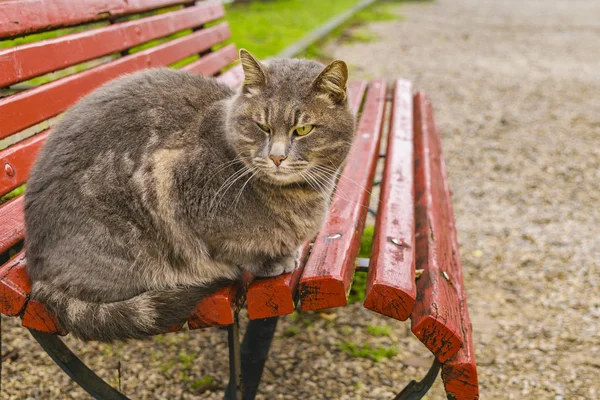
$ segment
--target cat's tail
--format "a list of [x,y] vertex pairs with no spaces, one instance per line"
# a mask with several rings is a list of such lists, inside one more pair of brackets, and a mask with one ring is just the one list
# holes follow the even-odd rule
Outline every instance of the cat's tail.
[[197,286],[148,291],[126,300],[107,303],[99,303],[83,301],[69,296],[42,282],[35,282],[31,296],[46,305],[50,310],[54,312],[63,328],[77,337],[84,340],[93,340],[105,342],[111,342],[115,340],[140,339],[165,332],[178,325],[182,325],[191,314],[199,301],[206,296],[231,282],[227,280],[223,280],[204,286]]

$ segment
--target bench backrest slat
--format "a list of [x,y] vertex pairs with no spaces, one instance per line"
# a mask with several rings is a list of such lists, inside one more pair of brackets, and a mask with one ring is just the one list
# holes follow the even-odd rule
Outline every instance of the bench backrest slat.
[[35,1],[13,1],[0,3],[0,37],[10,37],[27,34],[43,30],[48,30],[102,19],[113,18],[123,15],[151,10],[174,5],[194,3],[194,0],[105,0],[101,1],[87,0],[39,0]]
[[0,175],[0,195],[3,195],[25,183],[28,177],[29,173],[42,146],[48,135],[50,130],[48,130],[20,142],[0,152],[0,165],[4,170]]
[[184,58],[208,49],[230,37],[230,32],[226,22],[217,25],[128,56],[68,77],[11,96],[0,101],[0,138],[4,138],[51,117],[65,110],[83,96],[102,84],[123,74],[133,72],[144,68],[166,66]]
[[238,53],[235,45],[230,44],[187,65],[181,69],[207,76],[213,75],[219,71],[225,66],[230,64],[237,59]]
[[111,25],[97,29],[85,31],[40,42],[35,42],[16,47],[0,50],[0,87],[6,86],[57,70],[113,53],[123,51],[148,41],[156,39],[187,29],[195,28],[224,16],[224,8],[218,3],[208,3],[199,6],[141,19]]

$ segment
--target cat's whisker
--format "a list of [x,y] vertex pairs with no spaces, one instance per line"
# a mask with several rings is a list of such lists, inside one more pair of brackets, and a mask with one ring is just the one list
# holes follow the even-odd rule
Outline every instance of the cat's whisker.
[[243,164],[243,161],[239,158],[243,152],[239,152],[233,159],[219,165],[216,170],[212,172],[211,176],[204,184],[202,190],[204,190],[208,185],[211,182],[218,176],[218,173],[224,170],[229,167],[239,163]]
[[[332,190],[334,194],[338,196],[344,200],[350,202],[354,202],[342,191],[338,184],[336,187],[335,184],[331,182],[332,187],[334,188]],[[368,209],[368,206],[365,206],[361,204],[358,204],[359,207]],[[315,179],[318,179],[317,175],[313,175]]]
[[[235,183],[237,181],[251,172],[253,171],[249,169],[241,169],[232,174],[221,186],[217,191],[213,197],[208,207],[209,213],[213,211],[215,207],[219,204],[227,192]],[[217,200],[217,198],[220,193],[220,196]]]
[[312,167],[318,171],[320,171],[319,170],[323,172],[330,173],[335,173],[342,177],[346,180],[354,184],[360,188],[361,189],[365,191],[370,195],[373,194],[363,186],[352,179],[348,177],[342,173],[325,166],[319,165]]
[[243,191],[246,186],[258,173],[259,172],[258,169],[254,168],[253,171],[252,175],[248,178],[242,186],[240,190],[235,198],[233,204],[234,208],[234,212],[237,208],[237,204],[239,200],[241,197]]

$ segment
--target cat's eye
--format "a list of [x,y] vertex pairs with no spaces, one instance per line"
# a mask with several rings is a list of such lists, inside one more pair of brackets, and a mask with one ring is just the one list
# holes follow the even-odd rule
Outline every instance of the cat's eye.
[[299,136],[304,136],[311,132],[313,130],[313,126],[311,125],[304,125],[306,126],[299,127],[295,129],[294,133]]
[[267,126],[259,123],[256,123],[258,127],[266,133],[271,133],[271,131],[270,127]]

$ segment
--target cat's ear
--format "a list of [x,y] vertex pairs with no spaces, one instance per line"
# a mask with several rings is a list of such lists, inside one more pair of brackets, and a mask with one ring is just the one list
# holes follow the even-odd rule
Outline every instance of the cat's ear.
[[264,85],[265,85],[267,80],[263,65],[249,52],[244,49],[240,49],[239,54],[245,77],[243,84],[243,92],[249,92],[252,88],[258,89]]
[[328,65],[319,75],[313,83],[314,88],[326,95],[326,97],[335,104],[343,103],[346,99],[347,91],[346,86],[348,78],[348,69],[346,63],[340,60],[335,60]]

